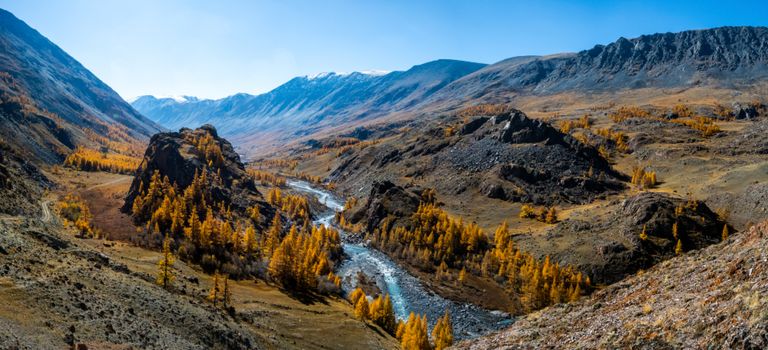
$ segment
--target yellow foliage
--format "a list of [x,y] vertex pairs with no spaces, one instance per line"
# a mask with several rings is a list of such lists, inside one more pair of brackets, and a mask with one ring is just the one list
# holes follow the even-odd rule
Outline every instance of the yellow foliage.
[[564,133],[568,133],[572,130],[576,128],[588,128],[592,125],[588,115],[582,115],[579,119],[573,120],[565,120],[560,123],[560,130]]
[[332,263],[328,257],[341,254],[341,241],[338,231],[324,226],[312,227],[311,232],[299,233],[295,226],[293,226],[274,251],[269,261],[268,269],[270,277],[280,282],[284,287],[300,289],[304,288],[313,289],[317,286],[318,279],[327,275],[332,269]]
[[519,217],[522,218],[535,219],[541,222],[552,224],[556,223],[558,220],[557,215],[557,211],[555,207],[541,207],[537,208],[531,205],[523,204],[520,212]]
[[[458,281],[465,284],[469,272],[481,276],[496,276],[496,281],[505,285],[512,295],[519,296],[528,310],[535,310],[556,303],[567,301],[577,291],[579,295],[585,286],[583,275],[570,266],[564,267],[550,261],[548,257],[542,262],[537,261],[533,256],[516,248],[512,240],[507,226],[503,224],[496,230],[492,244],[476,224],[466,224],[460,219],[454,219],[433,205],[422,203],[416,213],[412,215],[410,229],[399,226],[391,228],[384,224],[372,233],[372,243],[382,251],[405,261],[418,268],[427,271],[436,271],[437,276],[447,276],[450,268],[460,269]],[[557,211],[543,208],[540,213],[535,213],[536,218],[545,221],[547,216],[555,217]]]
[[396,320],[390,296],[387,293],[384,297],[380,295],[370,304],[369,315],[370,320],[392,335],[395,335],[396,327]]
[[433,329],[432,333],[432,337],[434,341],[434,350],[442,350],[447,348],[451,346],[453,342],[453,331],[452,324],[449,312],[446,311],[445,315],[439,319]]
[[78,147],[75,151],[66,157],[63,165],[85,171],[103,171],[112,173],[127,174],[131,174],[135,172],[141,162],[141,158],[121,154],[102,152],[95,150],[82,147]]
[[635,167],[633,170],[633,174],[631,179],[631,183],[638,186],[641,189],[646,189],[654,187],[657,183],[657,179],[655,171],[648,171],[643,167]]
[[652,115],[647,111],[643,109],[636,106],[620,106],[617,111],[609,115],[612,120],[617,123],[632,118],[648,118]]
[[369,306],[367,298],[364,294],[363,297],[359,298],[355,305],[354,312],[355,318],[364,321],[369,319]]
[[648,236],[646,230],[646,226],[644,223],[642,231],[639,236],[640,239],[643,240],[647,240],[648,238]]
[[431,349],[428,338],[427,329],[427,322],[426,315],[422,316],[411,313],[409,316],[408,320],[405,324],[402,336],[400,340],[401,346],[403,350],[429,350]]
[[270,172],[249,168],[247,171],[249,175],[253,177],[255,181],[259,181],[263,185],[271,184],[273,186],[281,187],[286,185],[286,178]]
[[157,284],[167,288],[172,284],[175,278],[173,271],[173,266],[175,259],[171,251],[171,240],[166,234],[163,244],[162,255],[162,259],[158,263],[158,275],[156,281]]
[[59,203],[59,212],[67,225],[72,224],[77,229],[79,234],[84,237],[95,237],[96,233],[91,224],[92,217],[88,205],[78,196],[71,194],[67,194]]
[[676,104],[672,109],[672,113],[673,113],[680,118],[690,118],[694,116],[694,114],[693,110],[689,107],[683,104]]

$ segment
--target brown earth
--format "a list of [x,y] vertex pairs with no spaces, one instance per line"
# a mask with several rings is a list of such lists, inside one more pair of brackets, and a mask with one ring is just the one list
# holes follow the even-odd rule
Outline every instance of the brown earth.
[[[297,299],[275,287],[262,282],[232,281],[234,314],[215,307],[205,300],[212,278],[198,268],[177,260],[174,267],[177,274],[173,289],[168,292],[155,284],[156,265],[161,254],[125,243],[98,239],[80,239],[61,225],[55,214],[48,223],[36,217],[0,217],[0,297],[3,301],[0,311],[0,348],[39,349],[57,349],[80,343],[95,349],[158,348],[179,349],[319,349],[323,348],[356,349],[365,348],[388,349],[397,347],[395,340],[377,327],[354,320],[349,302],[339,298]],[[60,172],[62,178],[59,193],[72,191],[81,195],[95,214],[116,215],[127,185],[124,176],[100,173],[87,173],[65,170]],[[119,217],[93,221],[109,237],[117,237],[109,231],[120,224]],[[127,220],[125,232],[135,229]]]
[[665,261],[642,273],[605,288],[575,303],[558,305],[527,315],[508,329],[489,336],[462,342],[456,345],[456,349],[610,349],[623,348],[646,349],[764,349],[768,346],[768,263],[765,258],[768,254],[768,223],[762,223],[721,243]]

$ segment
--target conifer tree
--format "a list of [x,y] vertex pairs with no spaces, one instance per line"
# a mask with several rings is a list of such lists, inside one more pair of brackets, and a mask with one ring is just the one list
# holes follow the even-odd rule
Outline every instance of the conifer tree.
[[576,301],[580,298],[581,294],[581,289],[579,284],[576,284],[572,292],[569,297],[569,301],[574,302],[572,301]]
[[219,278],[219,274],[217,270],[214,274],[213,279],[213,283],[209,292],[208,299],[208,300],[212,302],[214,306],[215,307],[217,303],[221,298],[221,292]]
[[724,224],[723,230],[722,233],[722,239],[723,241],[727,240],[729,236],[729,232],[727,224]]
[[453,329],[449,311],[447,311],[437,322],[434,328],[433,327],[432,337],[434,341],[434,350],[442,350],[447,348],[452,345],[453,341]]
[[369,318],[387,332],[394,335],[396,326],[396,320],[390,297],[388,294],[384,296],[380,295],[369,305]]
[[395,336],[398,341],[402,341],[402,339],[405,333],[406,327],[406,323],[402,320],[398,320],[397,323],[396,329]]
[[360,298],[365,297],[365,293],[362,289],[358,287],[350,293],[349,298],[350,302],[354,307],[356,305]]
[[553,224],[557,222],[557,214],[555,206],[548,209],[548,210],[545,217],[545,223],[549,224]]
[[229,280],[228,275],[225,275],[224,278],[223,288],[222,292],[222,296],[221,298],[224,308],[227,308],[231,303],[231,290],[229,286]]
[[427,320],[425,316],[414,315],[412,312],[408,320],[405,325],[405,330],[402,336],[401,343],[402,350],[430,350],[430,346],[427,331]]
[[356,318],[363,321],[367,320],[369,317],[369,304],[366,296],[364,295],[360,298],[359,298],[355,306],[354,313]]
[[678,224],[679,223],[675,222],[672,227],[672,231],[673,237],[674,239],[678,240]]
[[162,259],[158,263],[158,274],[156,282],[164,288],[168,289],[173,282],[175,278],[173,271],[173,266],[175,259],[171,251],[170,245],[172,240],[166,234],[164,241],[163,240]]
[[675,254],[678,255],[682,254],[683,250],[682,243],[680,239],[678,239],[677,242],[675,249]]

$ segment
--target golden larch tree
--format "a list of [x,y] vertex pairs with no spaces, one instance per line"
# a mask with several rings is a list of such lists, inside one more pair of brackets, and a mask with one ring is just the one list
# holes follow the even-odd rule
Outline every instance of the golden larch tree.
[[175,259],[171,251],[171,239],[166,235],[163,242],[162,257],[158,264],[158,274],[156,282],[164,288],[169,288],[173,282],[175,278],[173,270],[173,266]]

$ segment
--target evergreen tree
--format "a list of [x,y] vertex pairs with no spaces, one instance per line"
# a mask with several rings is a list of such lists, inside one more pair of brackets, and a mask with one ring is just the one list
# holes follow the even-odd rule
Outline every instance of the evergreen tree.
[[401,341],[401,347],[405,350],[430,350],[431,348],[428,338],[427,329],[427,320],[425,316],[414,315],[412,312],[408,320],[405,325],[405,329]]
[[364,321],[369,318],[369,304],[366,296],[364,295],[359,298],[355,306],[354,310],[354,314],[357,319]]
[[219,278],[219,274],[217,270],[214,274],[213,279],[213,283],[209,292],[208,299],[208,300],[212,302],[215,307],[217,303],[221,298],[221,292]]
[[724,224],[724,226],[722,232],[722,239],[723,241],[727,240],[729,236],[729,232],[727,224]]
[[648,239],[648,236],[646,230],[646,226],[644,223],[642,231],[640,234],[639,238],[644,241]]
[[452,345],[453,341],[453,329],[451,320],[449,312],[446,312],[444,316],[439,319],[438,320],[434,328],[433,327],[432,337],[434,341],[434,345],[435,350],[442,350],[447,348]]
[[158,263],[158,274],[156,282],[164,288],[168,289],[173,282],[175,278],[173,270],[173,266],[175,259],[171,251],[170,245],[172,240],[166,234],[164,241],[163,240],[162,259]]
[[231,303],[231,290],[229,286],[229,280],[228,275],[224,275],[224,280],[222,294],[221,299],[223,303],[224,308],[227,308]]

